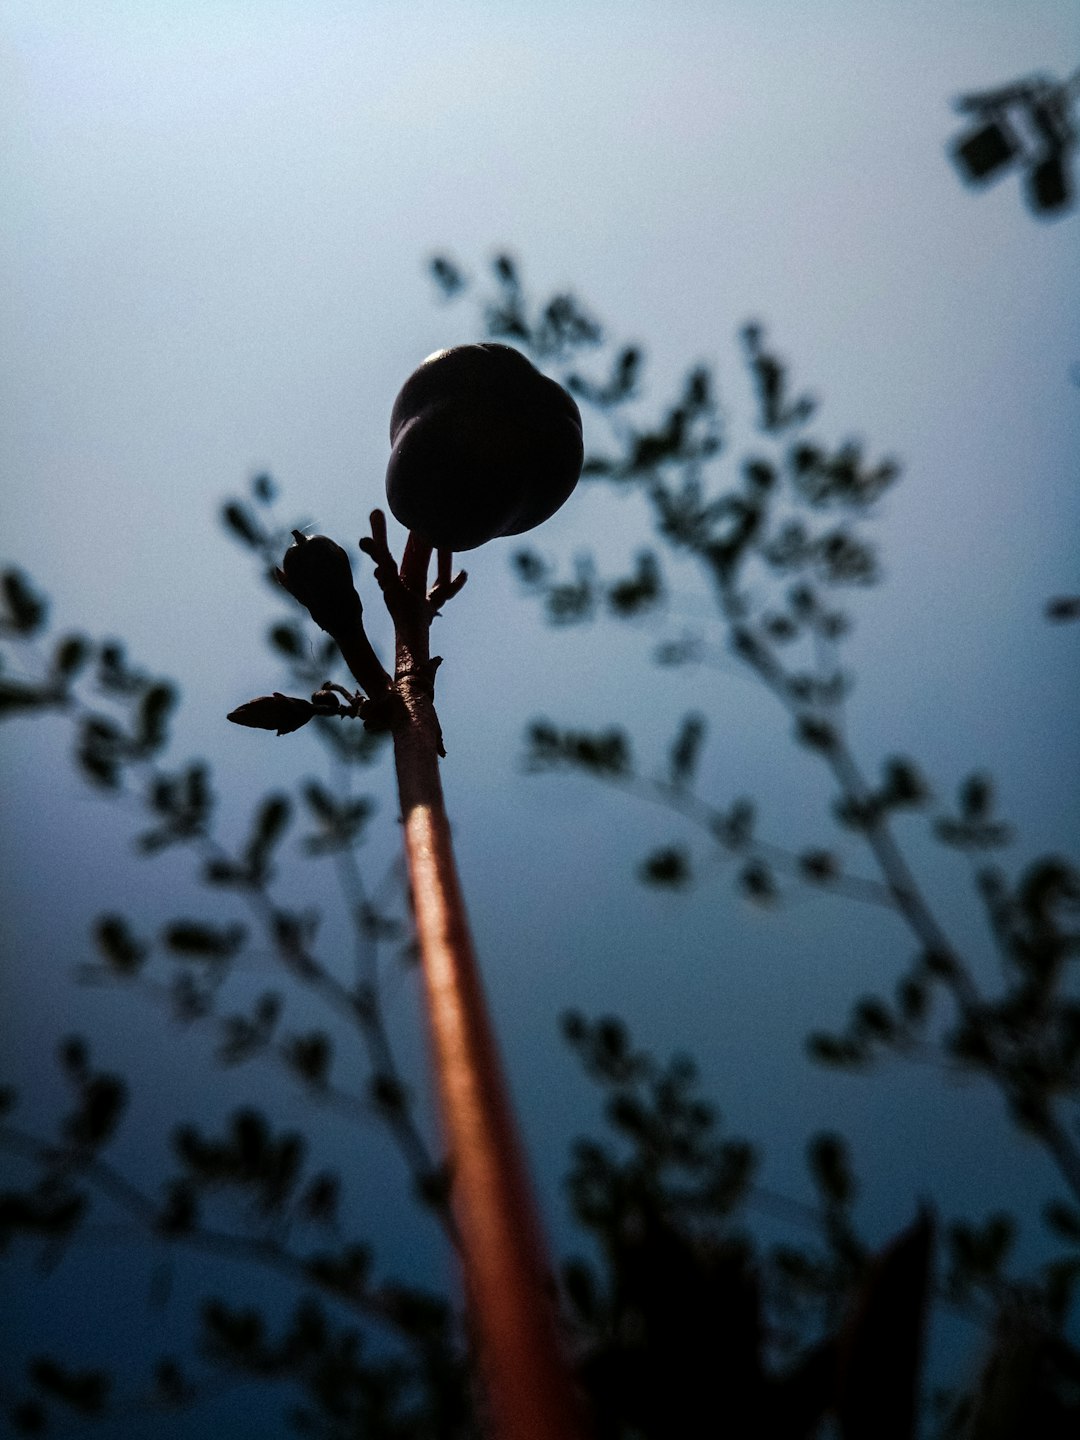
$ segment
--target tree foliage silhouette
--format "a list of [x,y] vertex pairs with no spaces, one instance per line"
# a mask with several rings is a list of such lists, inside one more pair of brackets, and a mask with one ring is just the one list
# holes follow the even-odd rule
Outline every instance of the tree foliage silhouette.
[[[804,889],[883,907],[912,937],[915,958],[888,996],[861,996],[835,1032],[808,1037],[809,1053],[824,1065],[864,1070],[885,1054],[936,1058],[982,1078],[1055,1164],[1060,1188],[1046,1200],[1043,1261],[1017,1265],[1015,1216],[937,1218],[924,1208],[901,1234],[875,1247],[858,1230],[853,1162],[842,1136],[818,1134],[806,1151],[812,1202],[777,1195],[757,1182],[758,1147],[726,1132],[685,1056],[664,1063],[637,1048],[618,1019],[567,1014],[563,1036],[605,1099],[606,1134],[574,1143],[566,1186],[585,1252],[564,1262],[560,1292],[567,1340],[600,1437],[815,1434],[830,1420],[847,1440],[913,1434],[919,1410],[941,1436],[1072,1435],[1080,1412],[1080,1353],[1072,1336],[1080,1265],[1080,1006],[1075,983],[1080,875],[1053,854],[1012,875],[997,858],[1011,838],[988,775],[973,771],[945,807],[912,757],[887,756],[868,773],[845,734],[847,594],[878,579],[873,508],[899,477],[899,465],[816,437],[816,401],[797,389],[759,324],[746,325],[740,341],[757,408],[755,444],[730,461],[712,371],[694,366],[666,405],[646,401],[644,350],[615,342],[571,294],[531,304],[514,260],[500,255],[477,301],[484,334],[519,347],[571,389],[592,421],[584,471],[594,484],[639,497],[651,536],[626,573],[605,575],[592,557],[562,565],[525,546],[512,559],[521,588],[555,626],[660,618],[665,628],[650,657],[661,667],[712,665],[719,653],[703,631],[669,620],[670,570],[692,566],[724,630],[725,651],[776,698],[798,744],[830,775],[835,795],[821,843],[797,849],[766,835],[752,798],[703,794],[698,778],[709,718],[695,710],[678,726],[659,777],[641,766],[625,725],[590,732],[546,717],[528,726],[524,760],[531,771],[573,770],[669,809],[673,840],[641,858],[640,881],[674,890],[700,883],[710,857],[728,861],[739,896],[767,908]],[[355,850],[375,810],[359,779],[381,756],[384,739],[317,698],[345,677],[335,645],[293,608],[273,622],[268,638],[304,716],[279,706],[282,734],[306,723],[327,750],[330,774],[262,797],[238,846],[221,840],[210,768],[166,761],[176,688],[133,665],[119,644],[50,631],[47,601],[14,569],[3,576],[1,712],[12,720],[59,712],[72,726],[75,762],[90,785],[139,807],[138,851],[187,850],[209,895],[204,913],[167,917],[151,935],[117,912],[97,916],[84,982],[118,987],[215,1036],[220,1064],[276,1066],[311,1101],[392,1136],[417,1205],[456,1243],[447,1199],[453,1175],[429,1138],[389,1037],[380,982],[383,960],[410,951],[408,909],[395,884],[373,885]],[[229,1377],[283,1388],[283,1413],[299,1432],[337,1437],[467,1437],[484,1426],[470,1382],[470,1342],[455,1298],[381,1276],[336,1169],[313,1164],[304,1135],[248,1105],[216,1130],[178,1122],[170,1133],[171,1166],[156,1189],[134,1182],[110,1153],[130,1098],[127,1081],[96,1064],[87,1040],[66,1037],[57,1054],[71,1102],[52,1127],[30,1098],[4,1092],[0,1142],[19,1170],[0,1198],[0,1236],[55,1261],[104,1213],[170,1250],[218,1256],[274,1278],[291,1309],[283,1321],[256,1303],[209,1295],[197,1316],[190,1355],[147,1356],[147,1384],[129,1395],[77,1355],[39,1357],[2,1395],[16,1432],[45,1434],[67,1416],[147,1415],[191,1405]],[[923,891],[893,822],[917,811],[938,843],[970,860],[996,948],[995,967],[956,946]],[[301,849],[332,864],[352,937],[351,971],[320,946],[319,915],[281,898],[285,841],[302,826]],[[982,1367],[931,1398],[917,1393],[928,1303],[971,1313],[986,1330]],[[222,522],[268,580],[290,542],[272,478],[262,475],[222,509]],[[255,948],[272,956],[279,982],[238,1009],[229,983],[239,959]],[[439,256],[430,273],[449,302],[478,293],[457,264]],[[298,994],[326,1009],[326,1026],[298,1028],[289,1015]],[[342,1044],[364,1055],[364,1088],[340,1080]],[[760,1238],[757,1215],[787,1223],[784,1242]]]
[[1072,155],[1078,138],[1074,106],[1080,90],[1080,70],[1060,82],[1045,74],[1034,74],[990,90],[958,96],[954,107],[968,119],[966,129],[949,146],[951,157],[961,176],[969,185],[982,186],[996,182],[1014,167],[1022,172],[1024,201],[1034,216],[1051,220],[1067,213],[1075,205],[1075,185],[1072,169]]

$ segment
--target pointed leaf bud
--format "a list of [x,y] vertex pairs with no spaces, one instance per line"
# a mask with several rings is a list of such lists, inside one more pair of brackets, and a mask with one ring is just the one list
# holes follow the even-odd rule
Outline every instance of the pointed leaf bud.
[[243,726],[273,730],[279,735],[287,734],[299,729],[320,712],[310,701],[276,692],[271,695],[258,697],[242,705],[227,715],[229,721]]

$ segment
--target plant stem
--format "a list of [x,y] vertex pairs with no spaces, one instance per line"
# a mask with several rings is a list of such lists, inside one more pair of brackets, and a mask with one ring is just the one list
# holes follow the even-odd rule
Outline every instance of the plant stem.
[[433,702],[434,662],[429,649],[430,610],[410,573],[411,586],[383,585],[397,630],[396,689],[402,705],[392,728],[405,843],[428,1008],[437,1091],[450,1159],[453,1209],[460,1233],[466,1294],[479,1350],[491,1434],[497,1440],[574,1440],[585,1433],[570,1375],[560,1351],[552,1299],[553,1284],[467,922],[438,768],[442,737]]

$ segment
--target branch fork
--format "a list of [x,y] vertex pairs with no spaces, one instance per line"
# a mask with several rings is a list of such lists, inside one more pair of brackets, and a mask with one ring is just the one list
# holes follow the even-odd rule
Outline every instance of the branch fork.
[[411,532],[399,567],[389,547],[385,515],[377,509],[370,516],[371,534],[361,539],[358,547],[375,561],[374,575],[396,630],[395,676],[385,670],[365,631],[361,602],[353,584],[348,554],[330,538],[292,531],[295,542],[274,577],[307,609],[314,622],[333,638],[360,689],[353,693],[329,680],[307,700],[277,692],[251,700],[228,714],[228,720],[244,726],[274,730],[279,735],[293,732],[318,715],[361,719],[368,730],[392,732],[415,723],[420,715],[437,730],[436,752],[445,755],[433,708],[435,672],[442,660],[430,656],[428,633],[432,621],[465,584],[468,572],[453,573],[452,552],[438,550],[436,581],[428,591],[427,574],[434,549]]

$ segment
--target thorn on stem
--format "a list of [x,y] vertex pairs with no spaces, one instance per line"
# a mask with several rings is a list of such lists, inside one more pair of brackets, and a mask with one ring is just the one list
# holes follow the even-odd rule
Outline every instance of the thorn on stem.
[[441,576],[427,597],[433,619],[439,613],[442,606],[460,592],[468,578],[468,571],[461,570],[453,579],[447,578],[445,584]]
[[385,517],[381,510],[375,509],[370,516],[371,536],[360,538],[359,549],[373,560],[375,578],[385,595],[390,587],[399,581],[398,567],[389,548]]

